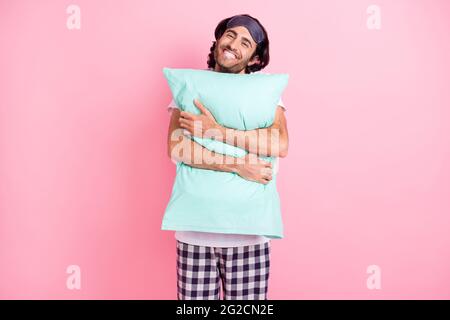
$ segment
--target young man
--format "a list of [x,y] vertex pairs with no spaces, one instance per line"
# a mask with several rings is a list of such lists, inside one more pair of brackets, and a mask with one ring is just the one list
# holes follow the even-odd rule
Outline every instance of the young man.
[[[270,258],[270,239],[263,236],[181,231],[177,231],[175,235],[177,240],[177,277],[178,299],[219,299],[221,281],[223,289],[223,298],[227,300],[235,299],[250,300],[267,299]],[[207,108],[199,101],[194,102],[202,114],[196,115],[186,112],[180,112],[173,99],[168,108],[172,111],[168,135],[168,156],[174,161],[179,161],[196,168],[236,173],[245,179],[266,184],[272,179],[272,165],[259,159],[255,162],[246,156],[245,163],[232,163],[226,160],[219,163],[211,163],[204,160],[213,153],[186,136],[182,136],[180,140],[175,141],[171,139],[173,131],[183,129],[186,135],[199,135],[193,127],[201,122],[202,133],[210,129],[215,129],[222,134],[216,138],[226,143],[231,143],[223,138],[231,131],[219,125]],[[215,29],[215,38],[208,57],[208,68],[217,72],[238,73],[257,72],[269,64],[269,40],[265,29],[258,20],[248,15],[238,15],[221,21]],[[234,145],[261,156],[286,157],[288,148],[288,137],[287,124],[284,112],[285,107],[280,100],[272,126],[248,131],[232,130],[233,136],[238,137],[232,141]],[[173,154],[172,149],[180,143],[186,146],[190,144],[191,153]],[[275,141],[271,141],[272,131],[277,131],[279,138]],[[201,146],[203,157],[199,158],[200,153],[193,150]],[[277,171],[278,160],[274,166]],[[257,139],[261,136],[266,139]]]

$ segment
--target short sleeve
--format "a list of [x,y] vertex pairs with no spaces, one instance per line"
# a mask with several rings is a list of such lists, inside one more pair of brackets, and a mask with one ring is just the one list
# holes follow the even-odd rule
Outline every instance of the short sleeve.
[[179,108],[176,104],[174,100],[175,99],[172,99],[167,108],[168,112],[174,111],[172,110],[178,108]]
[[285,112],[286,110],[286,108],[281,98],[280,97],[278,104],[278,106],[281,106],[284,110]]

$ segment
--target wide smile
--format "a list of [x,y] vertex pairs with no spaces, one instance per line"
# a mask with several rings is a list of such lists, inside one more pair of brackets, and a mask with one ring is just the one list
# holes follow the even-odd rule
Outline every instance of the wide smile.
[[223,52],[224,58],[228,60],[235,59],[237,59],[237,57],[233,52],[226,49],[224,49]]

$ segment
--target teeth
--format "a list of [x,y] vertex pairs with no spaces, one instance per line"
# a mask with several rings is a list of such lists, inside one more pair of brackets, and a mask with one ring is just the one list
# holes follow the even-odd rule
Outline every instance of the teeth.
[[224,57],[227,59],[234,59],[236,58],[235,55],[230,52],[226,50],[224,52]]

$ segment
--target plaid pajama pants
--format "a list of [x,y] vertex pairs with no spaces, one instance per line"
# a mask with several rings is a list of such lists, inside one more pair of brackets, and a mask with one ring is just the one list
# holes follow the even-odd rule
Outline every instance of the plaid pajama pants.
[[223,290],[222,296],[224,300],[267,300],[267,296],[270,261],[270,242],[246,246],[225,248],[200,246],[184,243],[177,240],[177,300],[219,300],[220,289],[221,285]]

